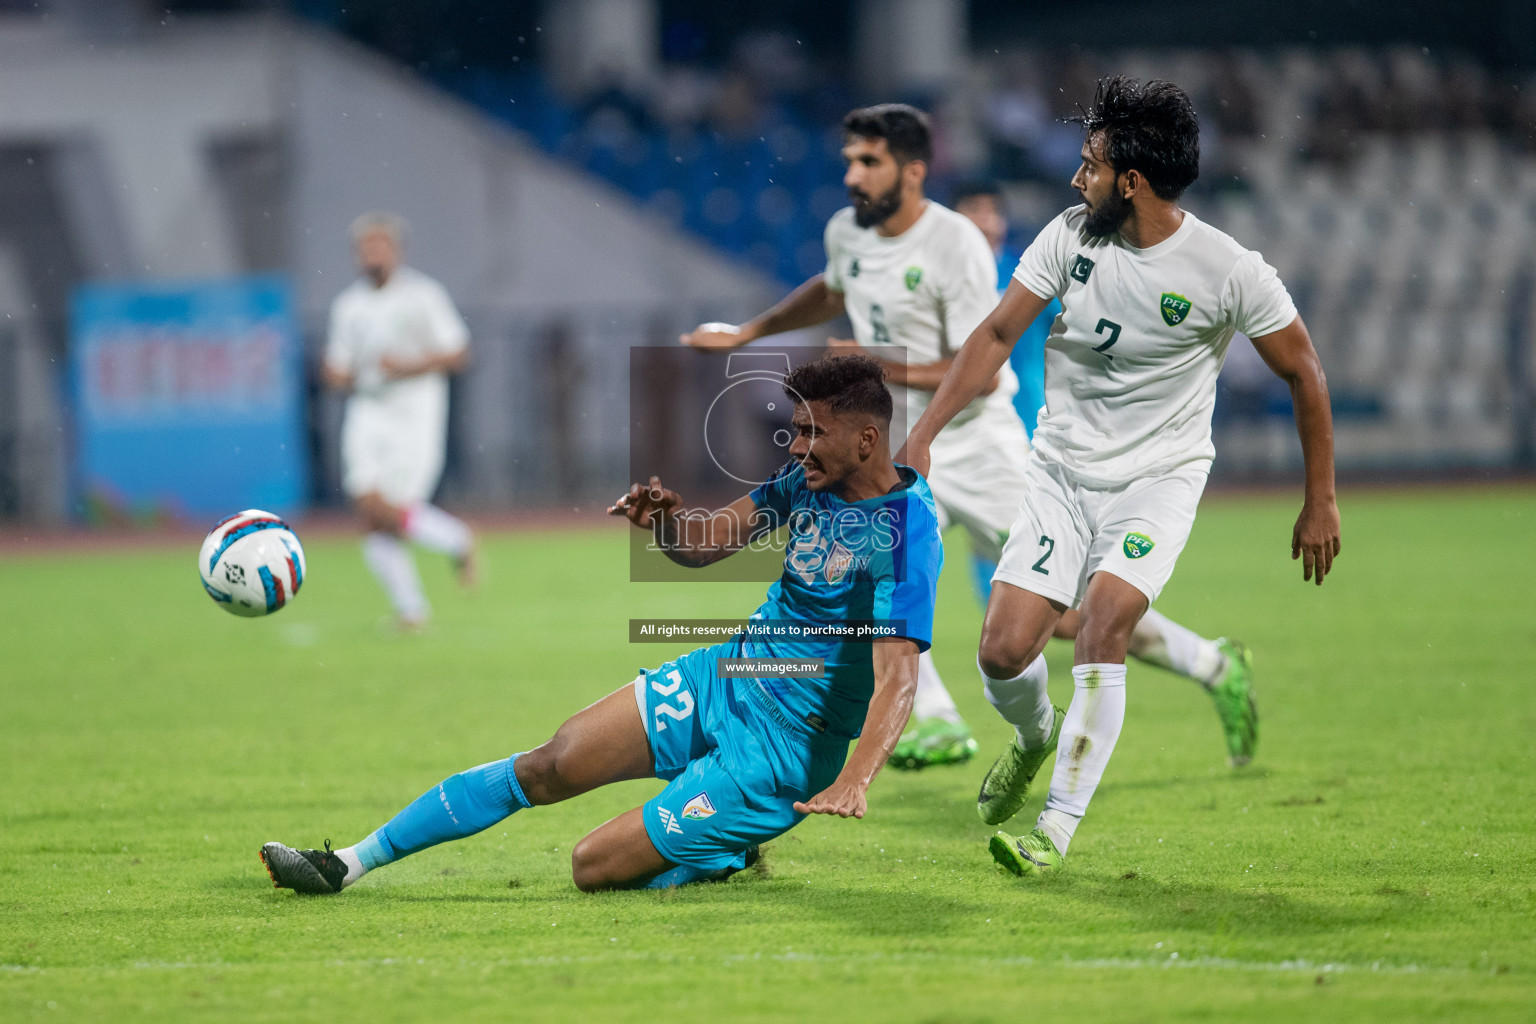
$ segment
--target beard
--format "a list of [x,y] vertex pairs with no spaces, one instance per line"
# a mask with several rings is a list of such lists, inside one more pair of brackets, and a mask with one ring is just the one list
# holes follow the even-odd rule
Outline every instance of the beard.
[[860,190],[850,190],[850,196],[853,201],[855,221],[858,227],[867,229],[878,226],[890,218],[901,206],[900,186],[899,182],[888,191],[879,197],[872,199]]
[[1083,231],[1094,237],[1102,237],[1116,232],[1132,212],[1133,205],[1116,191],[1111,191],[1107,198],[1099,204],[1091,208],[1083,224]]

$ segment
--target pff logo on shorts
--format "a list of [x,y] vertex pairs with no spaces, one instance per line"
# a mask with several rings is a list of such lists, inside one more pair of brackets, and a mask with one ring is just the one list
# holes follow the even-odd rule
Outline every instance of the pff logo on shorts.
[[1129,532],[1123,540],[1123,551],[1126,557],[1132,559],[1139,559],[1149,553],[1155,547],[1155,542],[1145,535],[1137,532]]

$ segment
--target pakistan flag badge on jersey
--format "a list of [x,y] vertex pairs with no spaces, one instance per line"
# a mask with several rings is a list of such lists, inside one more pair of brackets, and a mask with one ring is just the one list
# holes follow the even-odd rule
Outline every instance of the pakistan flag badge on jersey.
[[1176,293],[1166,292],[1161,294],[1160,305],[1160,310],[1163,320],[1170,326],[1177,326],[1186,319],[1192,307],[1191,302],[1185,297]]
[[923,272],[921,268],[917,266],[911,266],[905,269],[904,282],[908,291],[914,291],[921,281]]
[[1123,540],[1123,549],[1125,556],[1131,559],[1138,559],[1150,553],[1155,545],[1154,541],[1145,535],[1137,532],[1129,532]]

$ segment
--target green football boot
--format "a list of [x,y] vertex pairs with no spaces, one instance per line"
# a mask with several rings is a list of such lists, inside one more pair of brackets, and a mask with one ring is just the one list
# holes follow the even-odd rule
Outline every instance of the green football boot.
[[978,814],[986,825],[999,825],[1017,813],[1025,802],[1031,783],[1045,760],[1057,747],[1065,711],[1053,705],[1054,721],[1050,735],[1042,747],[1030,750],[1019,748],[1017,739],[1013,740],[995,762],[983,780],[978,797]]
[[951,722],[937,717],[914,722],[901,736],[887,761],[893,767],[912,770],[935,765],[962,763],[971,759],[980,749],[968,726],[963,722]]
[[1056,848],[1051,840],[1042,830],[1038,828],[1025,835],[1015,836],[1001,830],[990,839],[989,848],[995,861],[1015,875],[1044,874],[1060,868],[1064,865],[1064,856]]
[[1226,665],[1221,678],[1209,691],[1221,721],[1229,756],[1229,764],[1235,768],[1252,761],[1258,740],[1258,714],[1253,692],[1252,663],[1251,653],[1242,642],[1220,638],[1215,643],[1225,657]]

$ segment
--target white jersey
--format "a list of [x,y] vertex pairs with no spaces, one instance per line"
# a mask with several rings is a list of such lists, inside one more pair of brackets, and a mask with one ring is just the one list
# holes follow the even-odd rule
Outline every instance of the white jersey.
[[[900,235],[889,238],[856,225],[852,208],[842,209],[829,220],[824,237],[827,260],[825,284],[841,294],[858,343],[871,348],[902,346],[910,366],[953,358],[976,327],[997,304],[995,258],[983,234],[968,218],[930,200],[916,222]],[[1018,384],[1010,367],[1004,364],[1000,386],[990,394],[976,398],[950,422],[957,430],[974,421],[979,427],[1000,415],[1017,419],[1011,403]],[[904,403],[907,419],[902,429],[909,432],[931,400],[933,392],[891,385],[892,396]]]
[[435,280],[404,265],[395,270],[382,288],[375,288],[370,281],[359,279],[340,293],[332,304],[325,362],[337,370],[354,375],[355,387],[348,403],[347,417],[378,418],[419,430],[440,430],[447,417],[448,383],[444,373],[429,373],[398,380],[385,380],[380,363],[387,355],[408,360],[460,352],[468,346],[468,330],[445,289]]
[[1185,211],[1183,223],[1169,238],[1144,250],[1131,247],[1117,233],[1095,238],[1084,231],[1085,208],[1079,205],[1064,212],[1043,229],[1021,258],[1013,278],[1040,298],[1060,297],[1064,309],[1053,325],[1045,349],[1045,408],[1033,438],[1034,449],[1092,487],[1115,487],[1189,463],[1209,464],[1215,454],[1210,430],[1217,378],[1234,330],[1258,338],[1287,327],[1298,314],[1282,282],[1261,256]]

